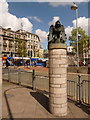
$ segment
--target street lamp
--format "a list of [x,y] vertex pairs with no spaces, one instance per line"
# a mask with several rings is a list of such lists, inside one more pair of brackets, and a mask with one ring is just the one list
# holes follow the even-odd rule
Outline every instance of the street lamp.
[[14,39],[13,37],[14,41],[14,52],[13,56],[15,57],[15,31],[14,33],[14,37],[13,35]]
[[71,5],[71,10],[76,10],[76,24],[77,36],[77,67],[79,67],[79,59],[78,46],[78,7],[74,2],[72,6]]

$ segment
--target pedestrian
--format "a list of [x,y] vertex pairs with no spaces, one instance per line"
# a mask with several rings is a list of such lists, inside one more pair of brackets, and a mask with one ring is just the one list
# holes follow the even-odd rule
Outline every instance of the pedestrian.
[[36,61],[34,61],[34,65],[36,68]]
[[27,67],[28,69],[28,59],[26,62]]
[[9,65],[10,67],[10,63],[8,59],[6,59],[6,67],[7,69]]

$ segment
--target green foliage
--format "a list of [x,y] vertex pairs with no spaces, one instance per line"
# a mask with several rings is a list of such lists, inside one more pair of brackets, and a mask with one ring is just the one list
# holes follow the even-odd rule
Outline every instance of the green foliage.
[[[84,30],[80,27],[78,27],[78,34],[81,36],[78,36],[78,43],[79,55],[83,53],[83,51],[87,51],[88,44],[90,44],[90,43],[87,42],[87,41],[89,38],[86,34]],[[69,36],[70,44],[72,47],[73,45],[76,52],[77,50],[77,30],[75,29],[74,28],[71,32],[71,36]]]
[[17,46],[17,52],[20,58],[22,56],[26,57],[27,55],[26,42],[26,41],[20,39],[16,39],[15,41]]

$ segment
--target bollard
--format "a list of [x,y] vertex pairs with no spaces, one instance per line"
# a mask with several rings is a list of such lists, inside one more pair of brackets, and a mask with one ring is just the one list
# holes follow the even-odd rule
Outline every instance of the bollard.
[[18,70],[18,84],[21,85],[20,77],[21,73],[20,67]]
[[33,68],[32,77],[32,89],[35,90],[35,70]]
[[81,85],[81,75],[78,75],[78,81],[79,93],[79,103],[81,104],[82,103],[82,99],[81,94],[82,94]]

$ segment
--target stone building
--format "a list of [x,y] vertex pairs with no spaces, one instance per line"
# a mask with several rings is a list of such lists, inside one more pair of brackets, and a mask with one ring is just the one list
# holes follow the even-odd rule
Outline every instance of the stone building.
[[17,40],[21,40],[24,41],[26,49],[27,55],[29,57],[38,57],[39,55],[38,56],[40,49],[40,40],[38,35],[30,33],[24,30],[20,30],[16,31],[11,30],[11,28],[6,29],[1,27],[0,30],[0,41],[3,41],[1,42],[2,46],[2,56],[14,56],[12,57],[17,56],[19,56],[17,50],[18,50],[17,41]]
[[40,58],[44,58],[44,52],[43,48],[40,47],[39,56]]

